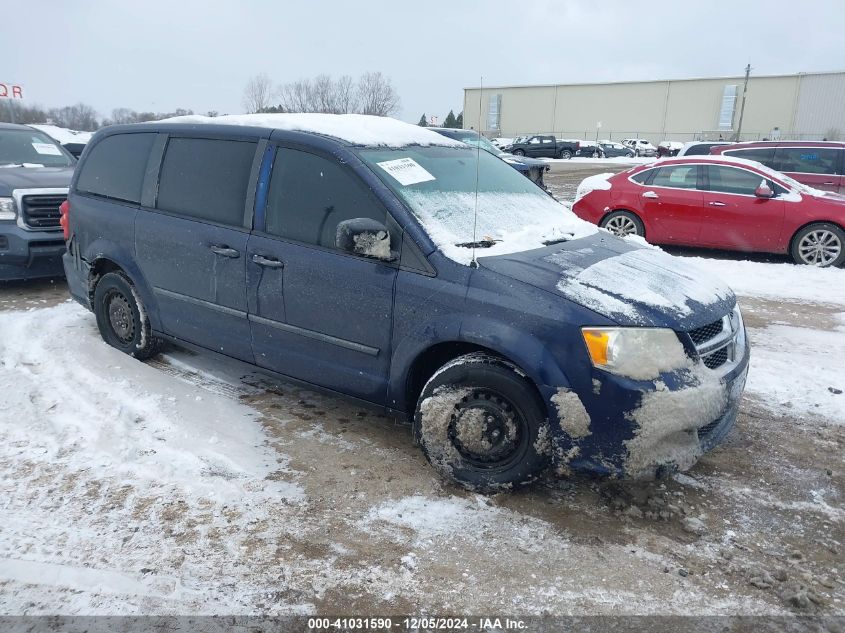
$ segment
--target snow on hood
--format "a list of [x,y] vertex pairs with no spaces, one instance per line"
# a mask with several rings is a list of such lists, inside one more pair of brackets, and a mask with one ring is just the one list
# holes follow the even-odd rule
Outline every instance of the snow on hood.
[[595,190],[610,190],[612,186],[608,179],[616,174],[610,173],[602,173],[596,175],[590,176],[584,179],[577,187],[575,201],[576,202],[590,193]]
[[684,263],[680,259],[655,249],[637,248],[602,260],[583,268],[579,265],[577,252],[563,251],[550,256],[548,260],[561,266],[563,275],[557,286],[558,290],[580,304],[604,315],[616,318],[622,316],[635,323],[641,316],[640,305],[652,307],[669,316],[682,320],[690,316],[701,306],[707,306],[733,299],[733,292],[718,279]]
[[464,147],[464,143],[441,135],[425,128],[400,121],[393,118],[354,114],[284,113],[261,114],[229,115],[210,117],[200,115],[188,115],[164,119],[158,122],[252,126],[313,133],[337,138],[355,145],[375,147],[404,147],[410,145]]
[[624,326],[652,326],[682,329],[697,327],[713,321],[727,313],[735,303],[733,291],[719,279],[681,258],[669,255],[656,248],[644,248],[600,230],[594,235],[540,250],[482,260],[483,267],[536,287],[565,297]]

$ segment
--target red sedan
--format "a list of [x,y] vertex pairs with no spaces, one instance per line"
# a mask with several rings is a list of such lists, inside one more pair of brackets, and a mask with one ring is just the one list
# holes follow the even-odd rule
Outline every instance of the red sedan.
[[811,188],[753,161],[723,156],[697,156],[662,160],[614,175],[605,174],[588,178],[579,185],[573,209],[576,215],[622,236],[638,235],[655,244],[679,245],[743,251],[753,251],[790,254],[796,263],[820,266],[840,266],[845,260],[845,197]]

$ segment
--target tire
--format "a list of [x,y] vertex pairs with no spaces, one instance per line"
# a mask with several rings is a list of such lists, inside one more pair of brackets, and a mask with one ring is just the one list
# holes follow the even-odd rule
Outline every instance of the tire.
[[821,267],[842,266],[845,261],[845,231],[837,225],[830,223],[816,223],[805,227],[798,231],[792,239],[790,251],[792,258],[797,264]]
[[516,156],[524,156],[525,154],[524,150],[520,149],[517,149],[513,151],[513,154]]
[[572,158],[572,152],[569,150],[565,150],[560,151],[559,158],[562,159],[568,160]]
[[600,157],[599,153],[597,152],[593,152],[591,156],[592,158],[596,159]]
[[615,211],[610,213],[602,219],[600,226],[608,230],[615,235],[621,237],[625,237],[631,235],[636,235],[641,237],[645,237],[645,230],[642,221],[633,213],[626,211]]
[[148,317],[133,284],[123,272],[111,272],[99,279],[95,289],[93,306],[98,328],[104,341],[113,347],[129,355],[142,360],[157,354],[161,350],[162,341],[152,335]]
[[551,459],[550,433],[547,417],[531,382],[513,365],[501,358],[485,353],[472,353],[453,360],[436,372],[423,388],[415,412],[415,427],[420,444],[428,462],[444,477],[472,491],[490,493],[517,488],[531,483],[549,466]]

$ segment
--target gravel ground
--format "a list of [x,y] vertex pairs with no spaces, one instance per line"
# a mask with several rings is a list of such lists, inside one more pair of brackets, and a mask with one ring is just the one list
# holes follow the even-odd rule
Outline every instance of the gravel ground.
[[[62,280],[0,285],[0,316],[25,310],[26,346],[4,339],[0,322],[0,382],[13,381],[26,393],[0,395],[0,603],[0,614],[510,613],[517,614],[845,614],[843,427],[817,416],[793,413],[789,400],[746,395],[735,430],[689,472],[660,483],[632,484],[583,478],[544,481],[528,490],[484,498],[442,482],[412,444],[409,429],[338,399],[265,378],[243,364],[173,349],[143,364],[101,344],[92,316],[67,300]],[[841,328],[841,306],[748,298],[743,303],[753,346],[766,344],[772,324],[825,331]],[[575,178],[555,173],[548,183],[559,192],[571,191]]]

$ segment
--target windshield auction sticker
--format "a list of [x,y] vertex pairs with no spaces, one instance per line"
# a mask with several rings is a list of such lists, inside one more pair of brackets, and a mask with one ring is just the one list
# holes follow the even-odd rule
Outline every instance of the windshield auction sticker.
[[403,158],[399,159],[376,163],[402,185],[406,186],[434,180],[436,178],[415,161],[410,158]]
[[32,145],[35,150],[38,154],[45,155],[55,155],[60,156],[62,155],[61,151],[58,147],[54,145],[49,143],[33,142]]

